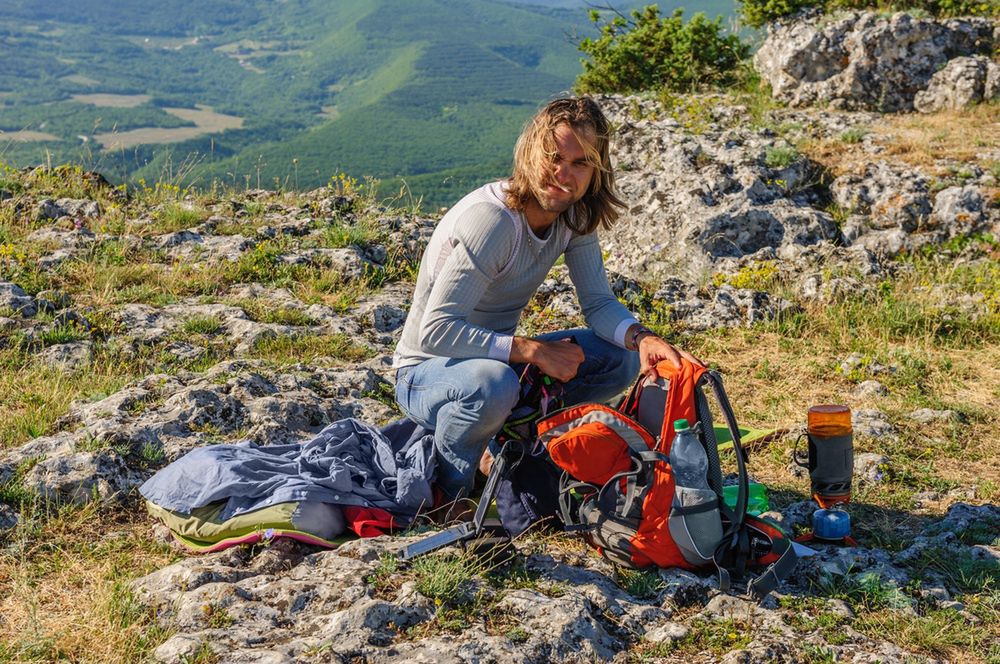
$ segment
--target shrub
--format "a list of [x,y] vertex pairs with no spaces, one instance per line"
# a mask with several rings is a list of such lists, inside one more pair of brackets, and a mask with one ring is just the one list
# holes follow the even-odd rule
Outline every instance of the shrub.
[[582,93],[620,92],[624,93],[664,89],[679,92],[688,92],[702,87],[733,85],[739,78],[741,66],[750,49],[737,35],[723,35],[720,16],[713,21],[698,12],[685,24],[682,9],[677,9],[669,18],[661,18],[656,4],[631,12],[631,19],[619,14],[607,22],[597,10],[590,11],[591,21],[601,24],[599,39],[583,39],[578,48],[591,58],[583,61],[584,73],[576,80],[576,89]]
[[740,4],[739,12],[743,22],[752,27],[760,27],[776,19],[794,14],[804,8],[812,7],[823,4],[822,0],[739,0]]
[[740,15],[744,23],[753,27],[760,27],[771,21],[794,14],[803,8],[816,7],[826,10],[859,10],[876,9],[894,11],[907,11],[911,13],[938,17],[961,16],[1000,16],[1000,5],[993,0],[905,0],[898,3],[884,0],[740,0]]

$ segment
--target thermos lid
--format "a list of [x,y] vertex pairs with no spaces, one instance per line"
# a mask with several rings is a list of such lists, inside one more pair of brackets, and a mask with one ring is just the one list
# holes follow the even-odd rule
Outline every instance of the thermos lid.
[[682,418],[675,420],[674,424],[674,428],[675,432],[686,430],[690,429],[687,419]]
[[826,404],[811,406],[807,414],[807,431],[814,436],[827,437],[848,435],[852,434],[852,418],[850,408],[844,405]]

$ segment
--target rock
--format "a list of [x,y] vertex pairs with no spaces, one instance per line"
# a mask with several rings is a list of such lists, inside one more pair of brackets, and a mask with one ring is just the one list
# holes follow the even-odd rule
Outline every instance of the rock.
[[985,227],[986,218],[984,197],[979,187],[972,185],[961,187],[951,187],[941,190],[937,195],[935,199],[932,217],[945,231],[948,237],[964,236],[977,232]]
[[932,76],[926,88],[915,95],[914,107],[923,114],[947,110],[956,110],[1000,97],[1000,66],[984,55],[972,57],[959,57],[949,60],[946,65]]
[[961,413],[950,409],[942,410],[937,410],[926,408],[922,408],[912,412],[907,416],[913,421],[924,424],[939,422],[964,423],[968,419]]
[[703,577],[688,571],[675,568],[662,568],[657,571],[663,586],[658,597],[662,606],[681,608],[703,604],[711,592],[718,589],[718,582],[713,578]]
[[710,618],[723,619],[738,617],[744,619],[763,614],[764,609],[760,608],[757,603],[738,597],[726,594],[718,594],[712,598],[704,608],[702,613]]
[[36,301],[21,288],[15,284],[8,282],[0,282],[0,310],[3,310],[6,315],[15,315],[26,318],[33,317],[37,312]]
[[813,513],[820,507],[812,500],[794,502],[784,508],[763,513],[760,517],[771,519],[780,525],[786,532],[793,533],[800,529],[805,529],[811,527]]
[[221,236],[207,235],[191,230],[183,230],[159,236],[154,242],[155,247],[165,250],[172,259],[196,262],[207,262],[211,263],[227,261],[238,261],[245,251],[251,249],[254,245],[253,241],[241,235],[233,235]]
[[[611,119],[621,125],[616,150],[619,164],[626,166],[616,176],[621,195],[631,206],[620,221],[601,236],[608,268],[630,278],[659,284],[674,276],[695,284],[717,271],[718,263],[788,246],[808,246],[839,239],[839,232],[831,216],[804,203],[815,166],[775,139],[763,140],[744,126],[728,128],[724,138],[721,125],[726,122],[736,124],[739,115],[729,114],[723,104],[711,112],[721,120],[714,130],[696,136],[669,122],[635,122],[628,112],[632,99],[604,96],[601,101]],[[769,168],[767,154],[781,154],[781,164]]]
[[852,392],[852,395],[859,398],[869,398],[885,396],[888,394],[888,390],[881,382],[874,380],[866,380],[857,385]]
[[37,301],[43,300],[49,303],[54,311],[66,308],[70,306],[72,302],[71,297],[63,291],[51,289],[39,291],[36,297]]
[[43,460],[26,473],[23,483],[28,490],[55,504],[67,503],[84,504],[94,500],[106,500],[123,496],[126,491],[139,485],[144,479],[139,473],[129,469],[120,455],[111,449],[98,452],[79,452]]
[[[840,109],[864,109],[880,111],[908,111],[914,107],[914,99],[952,58],[989,52],[998,39],[991,21],[985,18],[943,19],[917,18],[901,12],[884,17],[872,12],[852,12],[833,17],[816,12],[769,25],[767,37],[754,57],[755,68],[772,87],[775,98],[795,106],[827,104]],[[934,99],[948,97],[944,92],[930,95]],[[945,89],[944,82],[932,85]],[[954,80],[955,74],[940,78]],[[921,104],[930,103],[921,96]]]
[[886,474],[891,473],[891,466],[889,458],[883,455],[872,453],[861,453],[854,456],[853,478],[861,485],[868,483],[877,483],[882,481]]
[[77,252],[71,249],[59,249],[49,254],[39,258],[38,263],[39,267],[44,270],[51,270],[55,268],[59,265],[75,256]]
[[[901,236],[902,247],[896,248],[888,239],[887,231],[902,231],[909,234],[926,224],[931,212],[928,180],[918,172],[879,161],[873,164],[866,164],[860,171],[846,173],[834,179],[830,186],[830,193],[835,203],[843,209],[862,215],[861,228],[852,230],[849,235],[855,238],[851,242],[863,244],[870,250],[894,255],[904,248],[909,248],[906,235]],[[881,235],[870,231],[884,231]]]
[[896,373],[898,367],[884,365],[876,360],[858,353],[853,353],[839,363],[838,368],[839,372],[847,376],[858,375],[858,376],[888,374]]
[[942,494],[936,491],[922,491],[924,492],[919,492],[913,495],[913,503],[916,508],[925,508],[934,503],[942,499]]
[[47,199],[40,200],[35,208],[34,218],[39,221],[52,220],[64,217],[72,217],[95,218],[101,215],[100,205],[95,201],[87,199],[79,199],[61,198],[57,200]]
[[673,642],[679,641],[686,637],[691,629],[685,625],[674,622],[667,622],[646,632],[644,636],[645,640],[652,643]]
[[14,508],[5,503],[0,503],[0,534],[17,526],[20,520],[20,516]]
[[80,250],[92,248],[97,241],[96,235],[84,226],[74,227],[69,230],[53,226],[45,226],[34,231],[27,236],[30,241],[45,244],[53,244],[65,250],[71,250],[71,255],[77,255]]
[[93,352],[93,342],[86,340],[53,345],[36,354],[37,361],[68,371],[74,371],[88,364],[91,360]]
[[894,439],[898,435],[896,429],[889,421],[887,416],[881,411],[874,409],[857,409],[852,412],[852,428],[855,437],[861,436],[865,437]]
[[62,216],[93,218],[99,217],[101,213],[100,205],[95,201],[88,199],[81,199],[61,198],[56,200],[56,205],[62,210]]

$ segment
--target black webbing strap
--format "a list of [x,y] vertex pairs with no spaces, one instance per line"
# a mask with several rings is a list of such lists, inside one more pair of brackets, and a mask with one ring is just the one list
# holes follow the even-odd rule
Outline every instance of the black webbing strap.
[[559,504],[560,515],[566,531],[572,531],[589,530],[592,526],[582,523],[577,519],[573,519],[573,512],[571,507],[572,499],[572,492],[577,489],[584,489],[589,493],[594,493],[598,491],[598,487],[592,484],[580,481],[569,481],[572,479],[567,472],[563,471],[560,483],[560,489],[558,502]]
[[787,578],[795,568],[798,558],[793,545],[787,538],[772,540],[773,551],[780,552],[779,559],[767,567],[765,571],[748,584],[747,593],[759,602],[778,587],[783,579]]
[[[737,463],[738,475],[738,490],[736,504],[733,511],[736,518],[735,524],[742,524],[748,506],[749,490],[749,482],[746,468],[747,456],[742,444],[738,425],[730,403],[722,385],[722,379],[716,371],[707,371],[703,376],[711,386],[731,435]],[[714,428],[712,435],[714,439]]]
[[634,500],[636,483],[635,479],[636,475],[642,471],[643,465],[637,458],[631,457],[633,466],[630,470],[617,473],[610,478],[601,488],[598,493],[597,502],[598,508],[603,512],[602,504],[605,491],[610,487],[615,487],[620,479],[626,478],[631,479],[631,483],[626,483],[627,489],[625,499],[625,504],[621,510],[614,513],[614,517],[620,519],[626,518],[629,511]]
[[601,490],[601,494],[606,487],[621,477],[626,477],[626,489],[625,502],[618,515],[622,518],[628,518],[638,493],[638,474],[648,466],[661,461],[669,463],[669,457],[661,452],[654,450],[648,450],[632,454],[633,469],[624,473],[620,473],[609,480]]

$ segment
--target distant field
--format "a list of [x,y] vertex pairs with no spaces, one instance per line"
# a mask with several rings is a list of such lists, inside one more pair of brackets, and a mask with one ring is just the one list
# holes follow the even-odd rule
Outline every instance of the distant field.
[[86,86],[95,86],[100,84],[100,81],[94,79],[80,74],[71,74],[60,78],[61,81]]
[[24,142],[47,141],[58,141],[62,139],[49,133],[37,131],[24,130],[15,132],[6,132],[0,131],[0,144],[6,141]]
[[152,127],[135,129],[127,131],[96,134],[93,139],[106,150],[129,148],[140,145],[177,143],[197,138],[206,134],[216,133],[231,129],[241,129],[245,120],[240,117],[218,113],[206,106],[198,105],[197,109],[175,108],[163,108],[164,111],[179,118],[195,123],[195,127],[160,128]]
[[130,108],[142,105],[150,101],[151,96],[143,94],[129,95],[98,93],[93,94],[77,94],[70,97],[75,101],[102,107],[123,108]]

